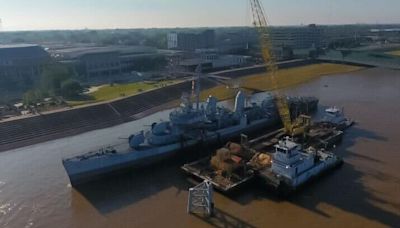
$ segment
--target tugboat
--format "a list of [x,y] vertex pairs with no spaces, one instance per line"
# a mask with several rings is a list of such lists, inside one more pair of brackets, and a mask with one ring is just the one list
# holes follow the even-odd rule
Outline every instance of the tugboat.
[[328,123],[334,127],[338,130],[344,130],[348,128],[354,124],[354,121],[350,119],[345,117],[344,114],[343,109],[341,110],[335,106],[325,109],[325,112],[323,117],[318,121],[316,122],[323,123]]
[[285,139],[278,142],[275,146],[275,152],[272,157],[271,167],[260,171],[259,175],[267,185],[271,186],[276,189],[279,194],[286,195],[290,193],[312,179],[317,177],[331,169],[335,168],[343,163],[342,159],[334,154],[321,149],[320,151],[313,148],[309,148],[305,150],[302,150],[300,145],[296,143],[287,136]]

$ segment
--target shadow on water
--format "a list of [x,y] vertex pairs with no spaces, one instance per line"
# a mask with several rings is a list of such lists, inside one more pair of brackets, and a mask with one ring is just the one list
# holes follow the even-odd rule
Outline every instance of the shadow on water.
[[176,162],[172,163],[168,162],[168,163],[159,164],[155,167],[135,170],[132,170],[126,173],[115,175],[82,185],[77,186],[75,189],[80,193],[102,214],[107,214],[119,209],[129,206],[171,187],[174,187],[178,189],[177,195],[182,190],[187,190],[191,185],[185,181],[180,171],[179,166]]
[[[375,192],[368,189],[363,185],[362,178],[366,175],[371,175],[357,170],[352,164],[346,162],[346,158],[355,158],[369,162],[384,163],[377,159],[355,153],[348,150],[360,139],[365,139],[381,141],[387,141],[387,139],[374,133],[355,126],[347,131],[343,143],[334,151],[345,159],[345,164],[340,168],[310,183],[288,198],[283,199],[263,188],[255,181],[227,195],[227,197],[243,205],[247,205],[255,200],[271,200],[277,202],[288,201],[296,205],[311,211],[321,216],[328,218],[332,217],[318,207],[321,203],[330,205],[349,213],[356,214],[365,218],[393,227],[400,225],[400,219],[398,215],[378,207],[374,203],[390,205],[400,210],[400,206],[374,196]],[[163,190],[173,187],[183,192],[194,185],[188,182],[186,177],[180,169],[180,165],[186,162],[181,158],[159,164],[150,168],[135,170],[125,174],[112,177],[80,186],[76,189],[101,213],[106,214],[152,196]],[[220,209],[217,209],[215,218],[199,218],[216,227],[252,227],[252,226]],[[375,172],[371,177],[400,183],[400,181],[382,172]]]
[[[180,168],[181,165],[204,156],[207,151],[204,147],[199,146],[199,148],[191,148],[190,153],[181,152],[172,158],[162,162],[159,162],[149,167],[132,170],[129,170],[123,173],[110,176],[75,187],[75,190],[82,194],[101,214],[106,214],[133,204],[139,201],[147,198],[169,188],[173,187],[177,189],[177,196],[181,190],[186,191],[194,184],[187,181],[187,177]],[[74,202],[74,198],[77,194],[72,194],[72,202]],[[211,147],[216,149],[216,146]]]
[[392,227],[397,227],[400,223],[400,219],[399,215],[378,207],[372,203],[376,202],[382,204],[391,205],[392,207],[400,209],[399,205],[395,205],[391,202],[383,200],[375,196],[373,191],[369,190],[364,184],[362,179],[367,175],[383,181],[388,180],[393,181],[393,177],[382,172],[374,174],[359,171],[355,166],[345,160],[355,158],[378,164],[382,164],[383,162],[375,158],[364,155],[350,151],[349,148],[355,145],[357,140],[364,139],[379,141],[387,141],[387,138],[377,135],[373,132],[355,126],[347,131],[342,144],[337,149],[337,154],[343,157],[345,161],[343,166],[338,170],[327,175],[328,178],[322,178],[303,189],[297,194],[290,198],[290,202],[294,203],[329,218],[330,216],[317,208],[318,204],[323,203],[339,208],[347,212],[353,213],[368,219],[373,220]]
[[317,204],[322,202],[336,207],[348,212],[359,215],[365,218],[376,221],[394,228],[400,224],[400,219],[399,215],[378,207],[374,203],[389,205],[400,210],[400,206],[388,201],[382,199],[374,195],[375,192],[367,188],[364,184],[362,179],[366,176],[379,180],[400,183],[400,180],[386,173],[378,171],[359,171],[356,167],[345,160],[354,158],[375,164],[385,164],[379,159],[360,154],[363,152],[356,153],[348,150],[356,144],[357,140],[363,139],[387,142],[387,138],[378,135],[373,132],[355,126],[349,129],[346,133],[345,138],[337,150],[337,153],[344,158],[345,162],[343,166],[335,172],[329,174],[329,178],[323,178],[317,183],[313,183],[309,189],[304,189],[301,193],[309,194],[312,196],[317,193],[314,189],[320,186],[323,194],[318,194],[318,200],[307,200],[303,199],[297,195],[290,200],[295,203],[301,205],[306,208],[321,214],[322,212],[317,209]]
[[355,145],[356,144],[356,140],[360,139],[365,140],[370,140],[386,142],[389,140],[385,137],[380,136],[370,131],[363,129],[360,128],[356,125],[348,130],[345,135],[345,139],[339,149],[337,153],[338,154],[344,158],[356,158],[361,160],[365,160],[369,162],[380,163],[378,164],[383,164],[384,162],[378,159],[358,153],[355,153],[348,150],[347,149]]
[[322,204],[321,203],[335,207],[349,213],[355,214],[369,220],[373,220],[391,227],[395,227],[399,224],[400,220],[399,216],[391,212],[378,207],[372,203],[376,202],[386,204],[392,204],[377,197],[361,183],[361,178],[365,175],[354,169],[352,165],[345,163],[337,172],[329,174],[325,177],[300,190],[297,194],[289,198],[288,201],[302,207],[314,212],[321,216],[328,218],[333,217],[328,213],[318,207]]
[[363,159],[369,162],[380,164],[384,162],[377,159],[355,153],[348,150],[355,144],[357,139],[365,139],[381,141],[387,141],[387,139],[369,131],[357,127],[353,127],[346,132],[345,138],[340,146],[334,151],[345,159],[345,164],[332,172],[328,173],[309,183],[287,198],[282,198],[262,187],[256,182],[251,183],[241,189],[231,192],[225,196],[243,205],[247,205],[254,200],[271,200],[275,202],[279,202],[288,201],[296,205],[311,211],[319,215],[328,218],[332,217],[318,207],[321,203],[333,206],[349,213],[356,214],[365,218],[376,221],[391,227],[397,227],[400,223],[400,219],[399,215],[376,206],[373,203],[390,205],[400,211],[400,205],[387,201],[375,196],[373,191],[364,186],[362,179],[366,175],[384,181],[390,181],[400,184],[400,180],[397,178],[379,171],[371,173],[367,173],[359,171],[351,164],[346,162],[346,158],[352,158]]
[[214,208],[214,213],[212,217],[208,217],[200,215],[195,214],[192,216],[194,216],[211,225],[211,226],[219,228],[219,227],[224,228],[228,227],[247,228],[254,228],[256,227],[252,225],[218,208]]

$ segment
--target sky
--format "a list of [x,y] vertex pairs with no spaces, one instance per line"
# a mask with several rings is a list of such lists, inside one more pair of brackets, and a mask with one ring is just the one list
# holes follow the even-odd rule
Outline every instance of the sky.
[[[0,11],[1,27],[2,31],[25,30],[79,29],[128,28],[156,28],[237,26],[250,25],[250,11],[247,0],[0,0]],[[400,23],[400,0],[261,0],[271,25],[297,25],[314,23],[319,24],[369,24]]]

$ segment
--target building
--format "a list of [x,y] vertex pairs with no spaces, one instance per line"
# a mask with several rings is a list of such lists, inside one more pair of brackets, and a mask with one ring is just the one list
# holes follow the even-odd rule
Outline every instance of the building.
[[272,45],[275,47],[288,47],[294,49],[304,49],[321,47],[323,44],[323,38],[324,30],[320,27],[314,24],[306,26],[293,26],[277,27],[273,27],[270,31]]
[[109,82],[129,77],[133,71],[143,71],[152,70],[162,65],[165,60],[165,56],[163,52],[156,49],[156,48],[144,46],[109,46],[105,47],[93,46],[86,46],[82,47],[77,47],[59,48],[54,50],[50,49],[51,56],[60,62],[68,65],[72,67],[81,80],[90,83],[92,82],[97,83]]
[[42,69],[43,65],[48,64],[50,60],[50,56],[41,46],[28,44],[20,44],[16,45],[0,45],[0,88],[5,89],[10,91],[17,90],[24,90],[33,86],[33,84],[39,81],[41,69]]
[[247,65],[249,61],[250,57],[241,55],[223,55],[219,54],[212,49],[205,49],[199,50],[198,48],[191,58],[187,58],[181,61],[180,61],[179,65],[184,68],[188,71],[193,71],[201,63],[204,71],[213,70],[226,69],[234,67],[239,67]]
[[242,50],[246,50],[249,48],[249,44],[258,44],[259,40],[257,31],[253,28],[244,28],[238,31],[233,31],[221,32],[218,37],[217,42],[217,44],[219,51],[224,53],[228,52],[233,52]]
[[182,50],[189,51],[193,51],[197,49],[208,48],[214,48],[215,46],[215,31],[213,30],[206,30],[198,34],[194,33],[178,33],[174,32],[167,34],[167,37],[168,49]]
[[394,28],[375,29],[377,28],[371,29],[370,30],[370,37],[371,37],[375,40],[381,40],[388,41],[394,43],[400,43],[400,28],[396,27],[392,27]]
[[333,25],[331,26],[325,26],[324,29],[324,35],[323,39],[326,45],[329,45],[329,43],[342,40],[346,40],[353,39],[355,40],[370,35],[370,26],[368,25]]

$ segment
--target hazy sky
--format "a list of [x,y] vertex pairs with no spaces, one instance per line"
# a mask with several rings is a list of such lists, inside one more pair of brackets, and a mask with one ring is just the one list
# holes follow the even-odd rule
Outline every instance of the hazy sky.
[[[3,30],[30,30],[47,29],[120,28],[177,27],[222,26],[237,26],[250,24],[250,16],[247,0],[0,0],[0,15]],[[271,25],[296,25],[313,23],[322,24],[375,23],[400,23],[400,0],[262,0]]]

